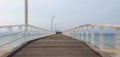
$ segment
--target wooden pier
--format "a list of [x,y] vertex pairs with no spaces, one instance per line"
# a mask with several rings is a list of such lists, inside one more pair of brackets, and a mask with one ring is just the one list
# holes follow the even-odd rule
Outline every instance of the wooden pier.
[[65,36],[61,34],[57,34],[43,38],[33,41],[32,41],[28,44],[26,45],[22,48],[9,56],[7,57],[101,57],[100,55],[96,53],[85,44],[85,43],[75,39],[73,39],[70,37]]

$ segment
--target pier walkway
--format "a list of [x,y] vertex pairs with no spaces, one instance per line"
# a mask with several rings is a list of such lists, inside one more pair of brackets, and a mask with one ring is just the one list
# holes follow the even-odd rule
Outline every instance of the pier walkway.
[[13,54],[7,57],[102,57],[96,53],[91,49],[83,42],[75,39],[73,39],[70,37],[65,36],[61,34],[56,34],[51,36],[50,36],[38,39],[38,40],[31,41],[30,43],[24,46],[24,47],[17,51]]

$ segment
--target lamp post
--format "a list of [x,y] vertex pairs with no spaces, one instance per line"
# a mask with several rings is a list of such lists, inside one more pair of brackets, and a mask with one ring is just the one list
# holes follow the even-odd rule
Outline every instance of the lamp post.
[[26,38],[23,39],[26,40],[28,32],[28,0],[25,0],[25,36]]
[[28,25],[28,0],[25,0],[25,24]]
[[53,31],[53,27],[54,23],[53,18],[54,20],[55,16],[52,16],[51,21],[51,31]]

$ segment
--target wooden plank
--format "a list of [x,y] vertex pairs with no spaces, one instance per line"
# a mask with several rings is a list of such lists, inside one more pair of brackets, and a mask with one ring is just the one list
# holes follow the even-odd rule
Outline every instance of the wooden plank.
[[41,39],[34,41],[29,44],[23,48],[18,52],[17,52],[14,54],[8,57],[102,57],[96,53],[89,48],[85,43],[78,40],[73,39],[69,37],[59,34],[57,34],[52,36],[51,36]]

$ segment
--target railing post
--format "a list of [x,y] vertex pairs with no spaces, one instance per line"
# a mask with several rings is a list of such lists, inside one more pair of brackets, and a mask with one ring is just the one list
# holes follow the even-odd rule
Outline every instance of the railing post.
[[35,27],[33,27],[33,31],[34,39],[36,36],[35,34],[36,30],[35,32]]
[[77,36],[76,38],[79,39],[79,30],[77,26],[76,30]]
[[91,44],[94,45],[94,34],[95,34],[94,30],[94,26],[91,26],[91,32],[92,30],[91,37]]
[[39,29],[39,38],[41,35],[40,30],[42,29]]
[[37,37],[39,37],[39,28],[37,28]]
[[81,33],[81,28],[78,28],[78,36],[79,40],[81,40],[80,35],[81,35],[80,31]]
[[35,26],[35,39],[37,36],[37,28]]
[[83,38],[83,33],[84,35],[83,31],[83,27],[81,27],[81,40],[85,40]]
[[22,26],[19,26],[19,32],[23,31],[22,30]]
[[30,33],[31,31],[30,36],[33,37],[33,26],[30,26]]
[[74,30],[72,30],[72,38],[74,38],[74,34],[75,34]]
[[77,39],[77,30],[73,30],[75,31],[74,35],[75,33],[75,37],[73,38]]
[[[19,26],[19,29],[18,38],[22,37],[21,36],[22,30],[22,26]],[[23,41],[22,38],[21,41]]]
[[[8,34],[13,34],[12,33],[12,27],[10,27],[12,26],[8,27]],[[13,41],[12,36],[13,35],[10,35],[8,42],[11,42]],[[11,49],[13,45],[12,44],[12,43],[8,44],[8,50],[10,47]]]
[[38,28],[36,26],[36,37],[38,37]]
[[12,34],[12,27],[8,27],[8,30],[9,34]]
[[104,27],[100,27],[99,36],[100,34],[99,42],[100,40],[99,45],[99,47],[102,51],[104,49],[103,46],[104,48],[103,43],[104,39],[103,41],[104,33]]
[[86,27],[86,42],[88,42],[88,24]]
[[36,27],[34,27],[34,36],[36,39]]
[[116,48],[120,49],[120,28],[117,28],[116,31]]
[[28,25],[25,25],[25,36],[24,40],[27,41],[27,37],[28,29]]

